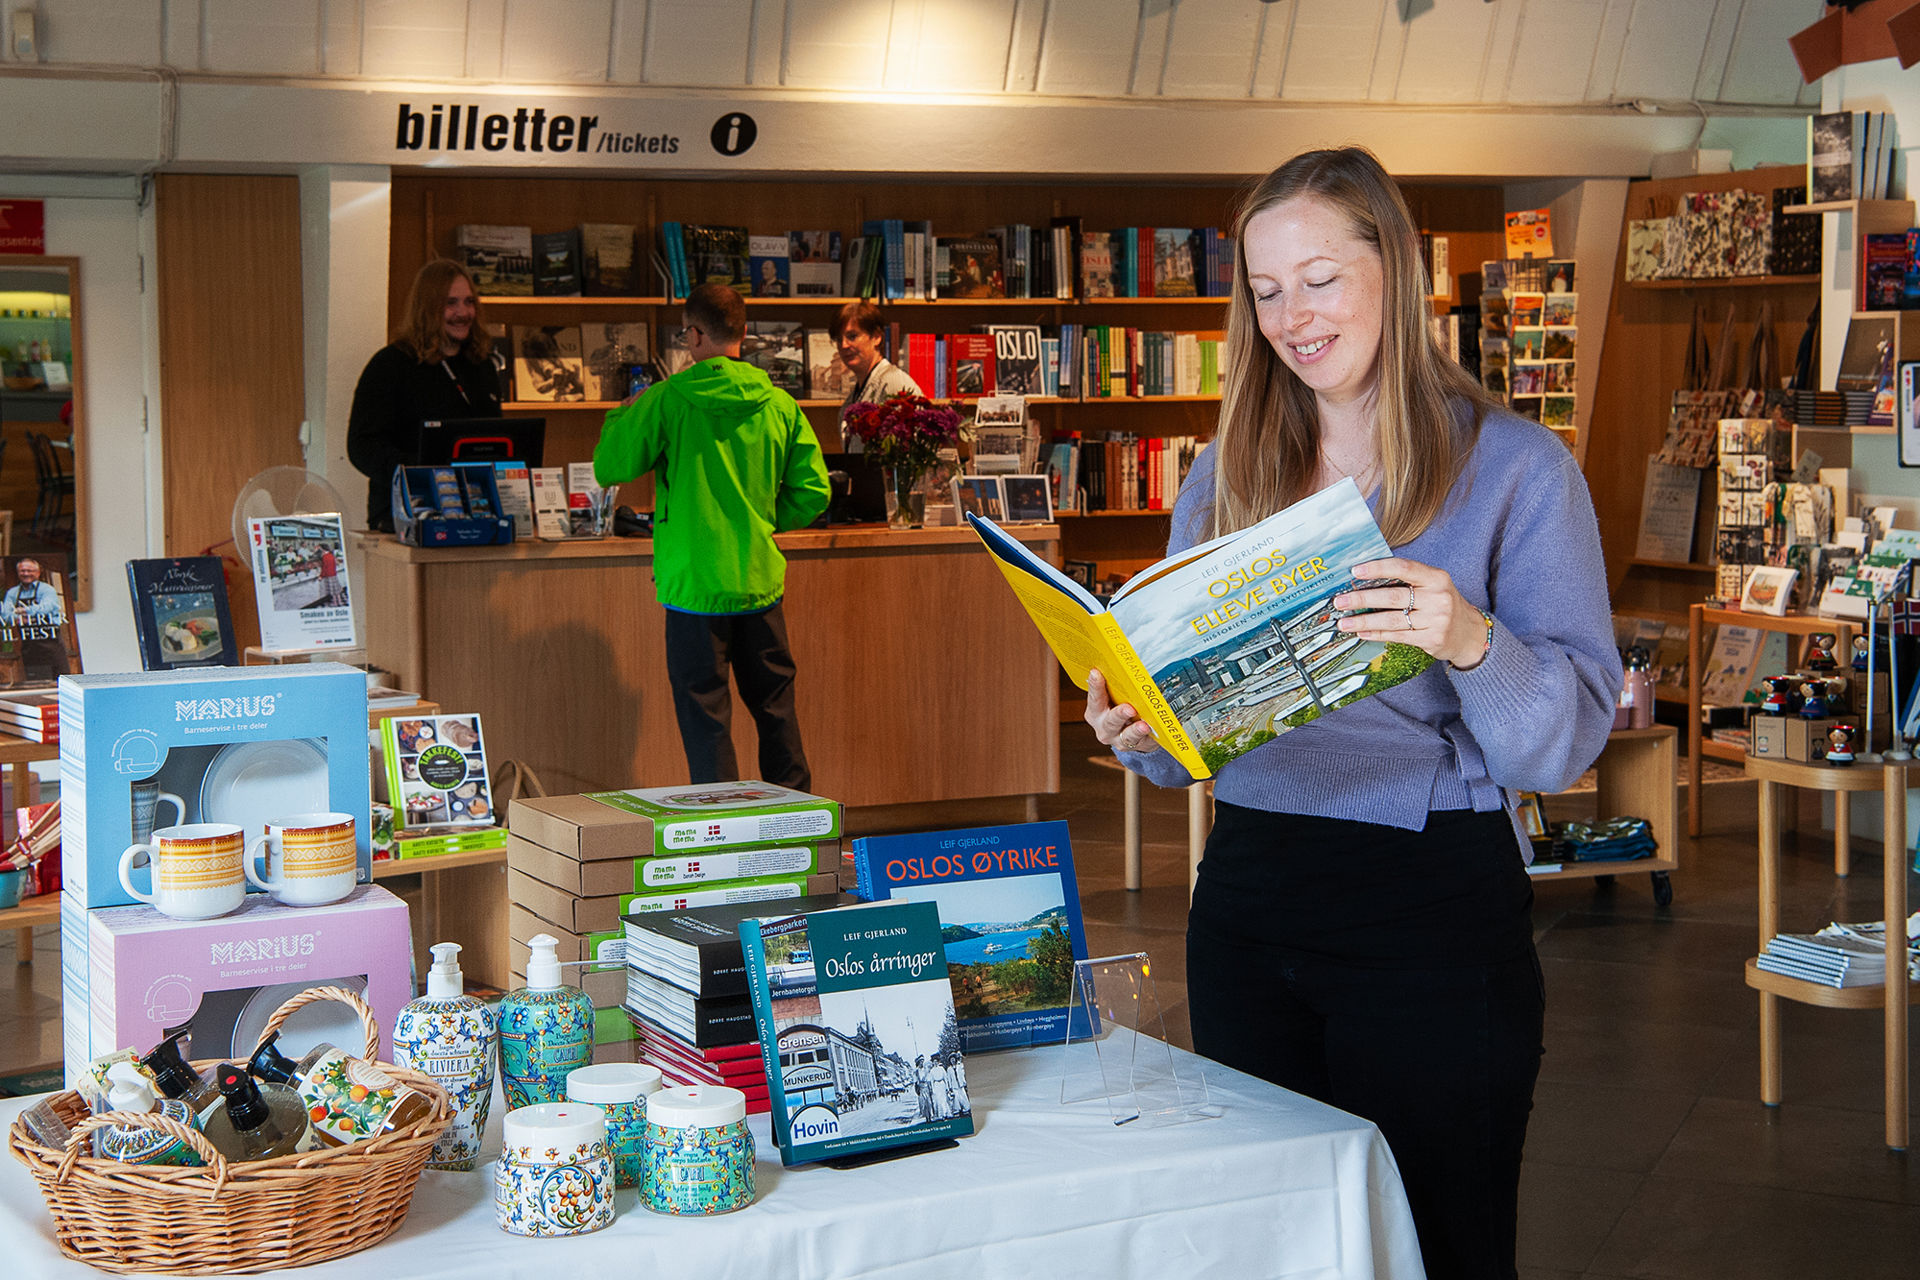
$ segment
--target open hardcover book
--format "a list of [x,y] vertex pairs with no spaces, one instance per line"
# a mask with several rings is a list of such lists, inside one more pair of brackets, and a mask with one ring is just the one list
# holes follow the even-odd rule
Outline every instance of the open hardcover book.
[[1246,529],[1187,549],[1142,571],[1104,603],[982,516],[966,516],[1068,674],[1084,690],[1090,667],[1105,675],[1115,704],[1129,703],[1195,779],[1212,777],[1225,763],[1292,728],[1417,675],[1433,661],[1416,647],[1361,640],[1339,630],[1331,597],[1350,587],[1381,585],[1353,579],[1353,566],[1392,554],[1355,483],[1344,480]]

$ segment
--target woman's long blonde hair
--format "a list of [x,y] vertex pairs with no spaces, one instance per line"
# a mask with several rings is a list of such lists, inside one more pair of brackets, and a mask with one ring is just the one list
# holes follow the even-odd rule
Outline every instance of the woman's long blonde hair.
[[474,361],[485,362],[491,351],[491,339],[484,325],[478,293],[465,267],[449,259],[442,258],[429,261],[418,272],[411,287],[403,320],[391,341],[405,346],[425,365],[441,360],[444,331],[444,305],[455,279],[464,279],[475,294],[474,322],[459,352]]
[[[1214,536],[1245,528],[1311,494],[1320,459],[1319,418],[1315,394],[1287,367],[1260,330],[1244,252],[1247,225],[1260,213],[1294,198],[1313,196],[1346,216],[1354,233],[1380,253],[1383,283],[1376,408],[1382,491],[1378,519],[1387,542],[1398,547],[1418,536],[1440,513],[1491,401],[1432,337],[1426,273],[1419,252],[1417,231],[1397,186],[1369,151],[1351,147],[1302,153],[1276,169],[1253,186],[1234,220],[1235,265],[1225,349],[1221,412],[1215,438],[1216,466],[1212,519]],[[1459,420],[1463,403],[1472,413],[1466,424]]]

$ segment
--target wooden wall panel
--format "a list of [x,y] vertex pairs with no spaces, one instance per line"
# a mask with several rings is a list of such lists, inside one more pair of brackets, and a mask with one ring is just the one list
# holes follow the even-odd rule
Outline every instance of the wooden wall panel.
[[[297,178],[271,176],[160,175],[155,181],[156,276],[159,322],[165,552],[190,556],[213,546],[236,554],[244,566],[245,549],[227,549],[233,503],[245,481],[269,466],[304,464],[298,429],[305,414],[300,229]],[[258,642],[249,576],[229,574],[235,625],[242,643]]]
[[[1662,282],[1651,287],[1623,283],[1626,229],[1623,223],[1614,270],[1616,283],[1606,319],[1605,358],[1597,380],[1585,470],[1598,517],[1611,587],[1619,597],[1636,545],[1647,455],[1659,449],[1669,420],[1672,393],[1681,387],[1687,339],[1696,303],[1704,307],[1708,342],[1717,347],[1729,306],[1735,314],[1737,349],[1732,367],[1737,379],[1763,303],[1773,302],[1775,336],[1783,375],[1791,372],[1794,355],[1819,291],[1818,282],[1745,284],[1706,281],[1680,286]],[[1770,194],[1774,188],[1805,182],[1802,166],[1779,166],[1736,173],[1636,182],[1629,185],[1626,220],[1650,217],[1650,209],[1666,210],[1684,192],[1740,188]],[[1625,601],[1662,609],[1672,602],[1671,583],[1641,601]],[[1713,586],[1710,575],[1695,573],[1691,599],[1696,601]],[[1696,537],[1695,560],[1706,561],[1710,550]],[[1703,490],[1702,504],[1712,502],[1711,486]]]

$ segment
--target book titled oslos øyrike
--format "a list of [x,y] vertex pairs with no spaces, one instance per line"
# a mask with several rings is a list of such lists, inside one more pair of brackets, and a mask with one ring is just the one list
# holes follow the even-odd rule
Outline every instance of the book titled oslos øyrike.
[[1086,1010],[1074,1000],[1073,963],[1088,958],[1067,823],[1054,821],[968,829],[857,838],[852,845],[857,895],[864,900],[929,901],[937,905],[964,1050],[970,1052],[1056,1042],[1089,1035]]
[[1354,579],[1354,566],[1392,554],[1355,483],[1347,478],[1245,529],[1189,548],[1140,571],[1105,603],[982,516],[966,516],[1069,676],[1084,690],[1089,669],[1101,670],[1115,704],[1130,703],[1158,740],[1197,780],[1211,777],[1226,763],[1281,734],[1422,673],[1433,659],[1415,646],[1362,640],[1339,629],[1332,597],[1345,590],[1382,584]]
[[750,919],[741,923],[741,941],[770,1096],[772,1130],[786,1165],[965,1136],[974,1131],[960,1039],[937,909],[931,901],[865,904],[793,916]]

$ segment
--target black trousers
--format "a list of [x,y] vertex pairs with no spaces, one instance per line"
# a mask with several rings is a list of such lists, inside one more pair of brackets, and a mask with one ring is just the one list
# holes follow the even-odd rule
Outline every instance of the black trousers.
[[666,655],[676,717],[692,782],[734,781],[741,777],[731,736],[730,672],[757,727],[759,779],[803,791],[811,790],[811,774],[803,751],[794,700],[795,665],[791,657],[782,607],[778,604],[758,614],[712,616],[666,611]]
[[1531,889],[1505,814],[1436,813],[1418,834],[1373,824],[1268,813],[1220,803],[1199,873],[1189,920],[1187,978],[1195,1049],[1204,1055],[1370,1120],[1382,1129],[1404,1180],[1429,1279],[1514,1277],[1518,1184],[1526,1127],[1543,1047],[1544,986],[1530,936]]

